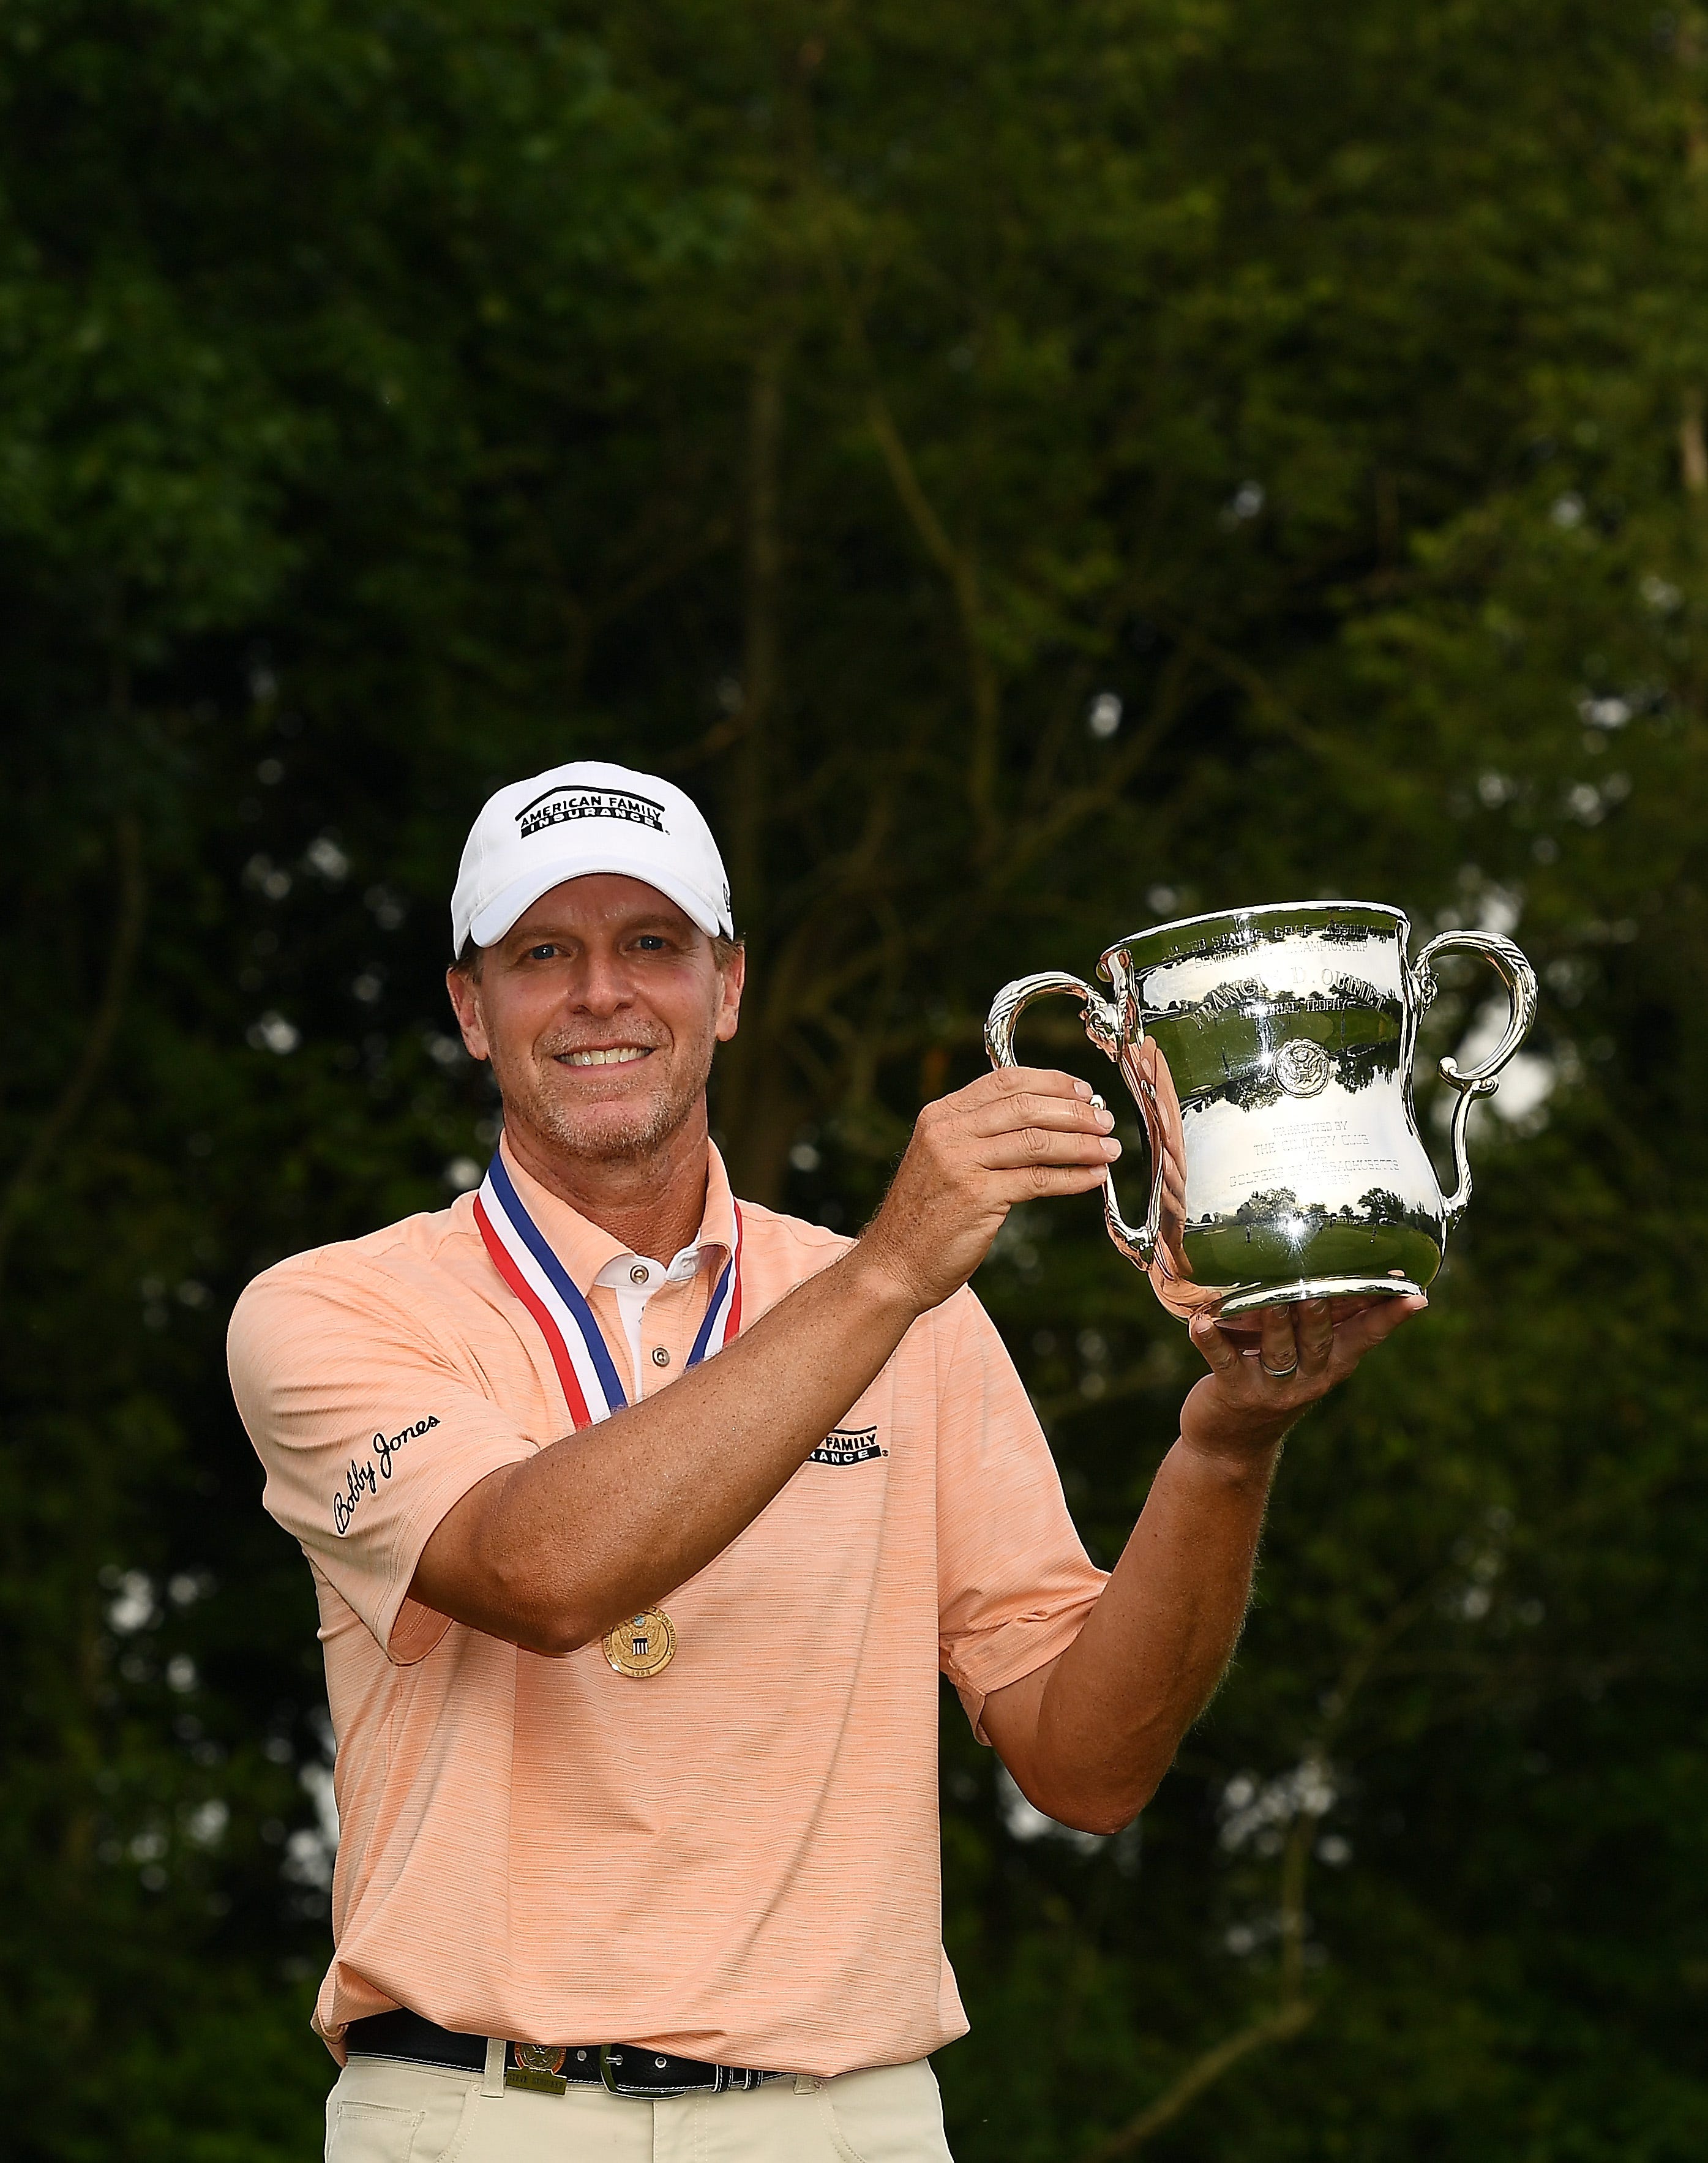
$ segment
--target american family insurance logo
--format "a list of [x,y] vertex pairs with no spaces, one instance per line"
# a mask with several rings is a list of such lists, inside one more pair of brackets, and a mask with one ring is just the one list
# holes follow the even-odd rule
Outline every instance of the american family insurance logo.
[[333,1495],[332,1516],[336,1533],[342,1537],[348,1531],[362,1498],[377,1492],[380,1483],[392,1477],[392,1461],[396,1453],[441,1424],[436,1416],[428,1415],[390,1436],[378,1432],[373,1437],[370,1455],[364,1460],[354,1458],[348,1463],[343,1490]]
[[809,1453],[807,1462],[840,1466],[857,1464],[880,1458],[887,1453],[878,1442],[878,1427],[874,1425],[857,1431],[835,1430]]
[[652,799],[620,789],[604,787],[560,787],[547,792],[515,814],[522,839],[552,826],[589,819],[607,819],[644,827],[664,834],[663,806]]

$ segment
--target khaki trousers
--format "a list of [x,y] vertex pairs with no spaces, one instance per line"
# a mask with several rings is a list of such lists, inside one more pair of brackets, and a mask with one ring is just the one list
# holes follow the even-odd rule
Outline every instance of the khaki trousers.
[[935,2080],[928,2061],[852,2072],[832,2078],[785,2077],[754,2090],[642,2101],[613,2097],[603,2090],[575,2086],[557,2097],[507,2088],[475,2074],[378,2059],[356,2059],[343,2071],[327,2100],[327,2163],[951,2163]]

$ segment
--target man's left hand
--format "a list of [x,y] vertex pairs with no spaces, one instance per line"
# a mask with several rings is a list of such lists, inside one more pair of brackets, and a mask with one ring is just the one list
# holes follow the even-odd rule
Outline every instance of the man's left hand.
[[1194,1385],[1182,1408],[1181,1440],[1202,1455],[1248,1461],[1269,1452],[1309,1406],[1348,1375],[1367,1353],[1428,1304],[1418,1295],[1379,1298],[1359,1306],[1318,1300],[1263,1309],[1257,1333],[1225,1331],[1206,1314],[1193,1318],[1189,1334],[1213,1370]]

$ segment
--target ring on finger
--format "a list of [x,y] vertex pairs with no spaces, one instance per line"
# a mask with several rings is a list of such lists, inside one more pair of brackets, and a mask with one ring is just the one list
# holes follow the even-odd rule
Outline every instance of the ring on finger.
[[1260,1352],[1258,1358],[1258,1363],[1265,1375],[1276,1380],[1289,1379],[1297,1371],[1298,1361],[1297,1356],[1289,1365],[1283,1367],[1271,1366]]

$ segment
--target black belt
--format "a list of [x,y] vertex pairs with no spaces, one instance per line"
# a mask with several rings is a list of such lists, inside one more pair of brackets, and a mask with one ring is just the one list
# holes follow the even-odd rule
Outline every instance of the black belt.
[[[615,2095],[640,2099],[755,2088],[778,2074],[717,2065],[633,2045],[555,2046],[508,2042],[505,2043],[505,2086],[557,2095],[571,2084],[601,2086]],[[484,2072],[488,2040],[485,2036],[450,2030],[401,2008],[349,2023],[344,2038],[348,2056],[395,2059],[474,2072]]]

